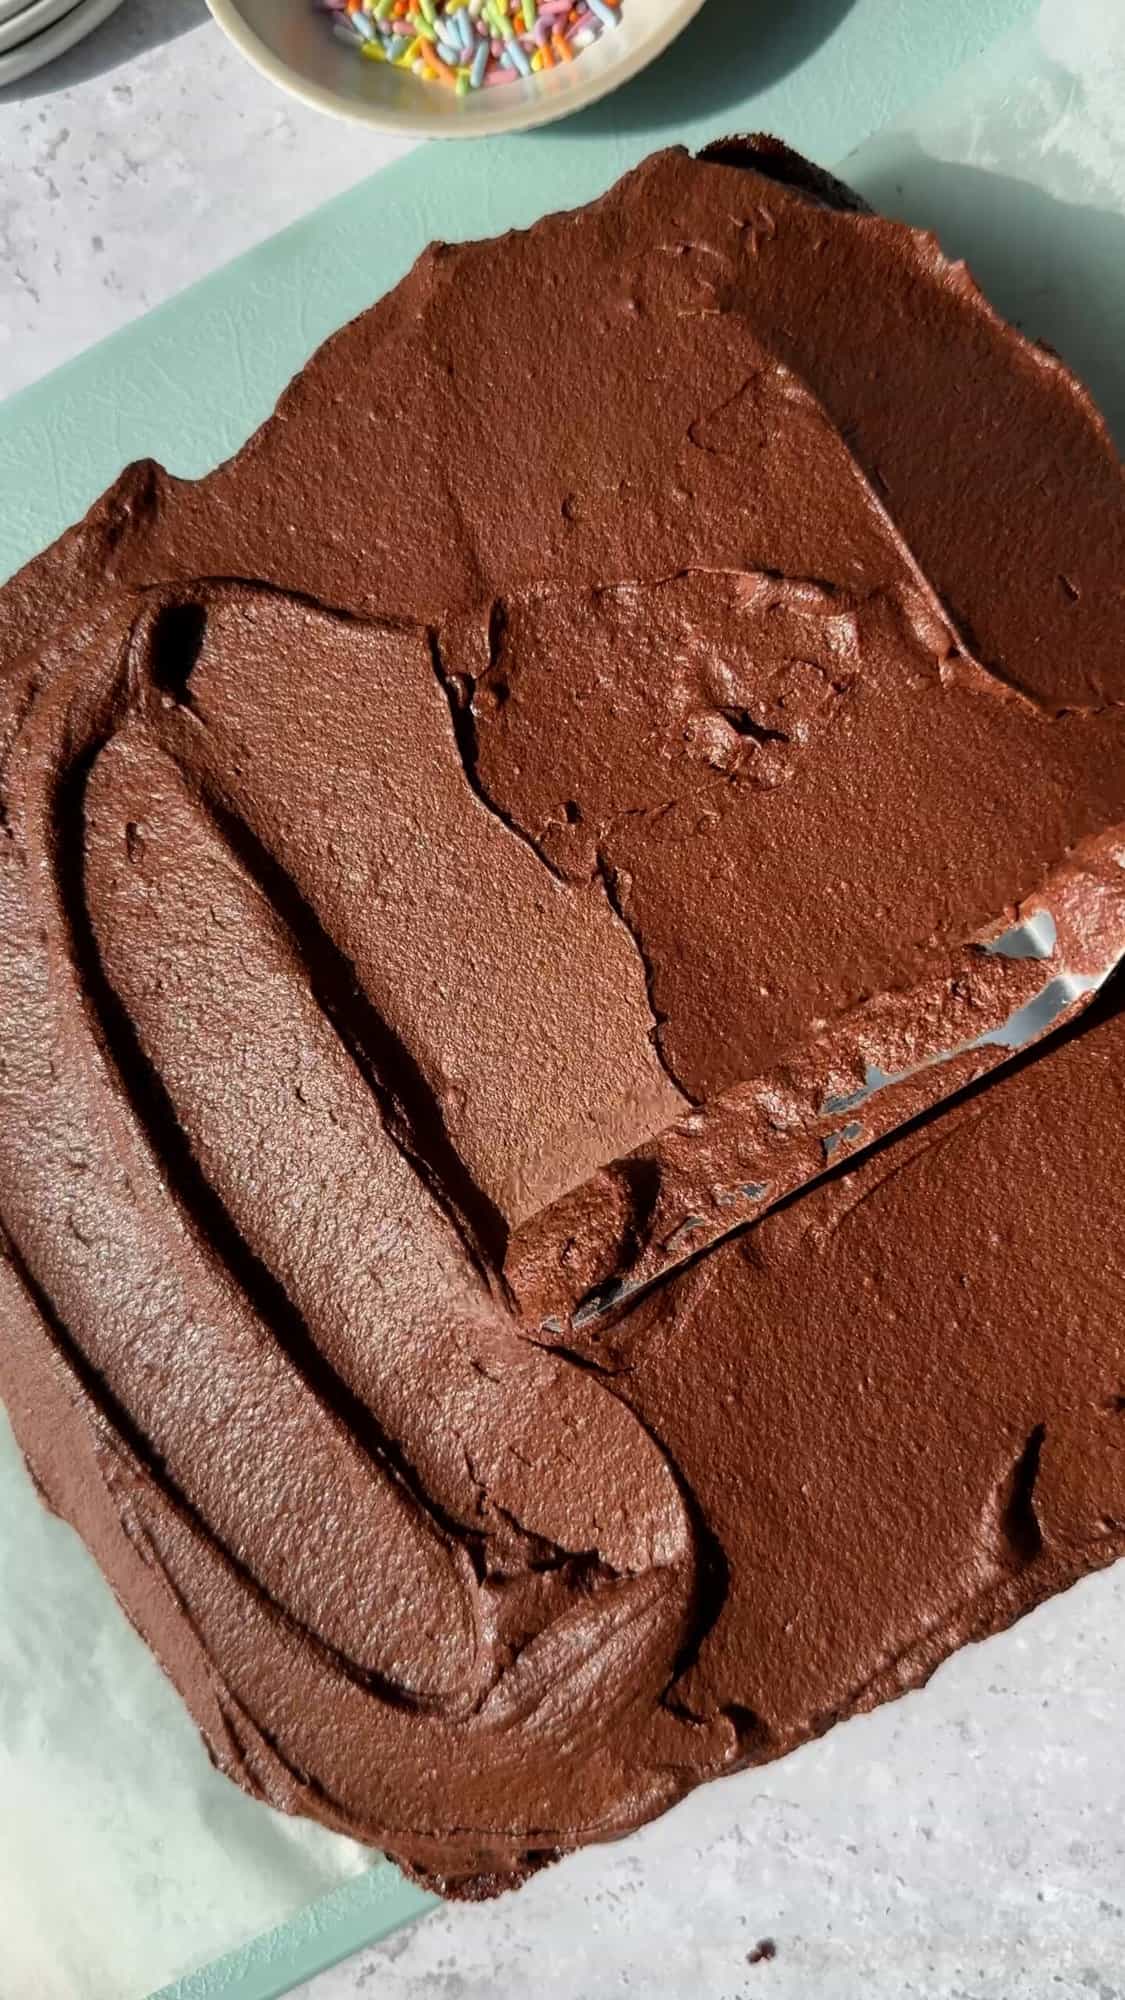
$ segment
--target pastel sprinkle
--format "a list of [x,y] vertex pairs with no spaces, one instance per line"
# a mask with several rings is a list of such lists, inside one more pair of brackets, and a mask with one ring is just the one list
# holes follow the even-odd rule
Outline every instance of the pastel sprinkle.
[[436,48],[428,44],[425,51],[425,59],[428,67],[433,70],[440,80],[449,85],[454,85],[456,80],[454,73],[438,52]]
[[619,24],[625,0],[311,0],[340,41],[368,60],[389,63],[429,83],[438,82],[462,97],[485,87],[533,80],[543,73],[572,62],[599,39],[606,28]]

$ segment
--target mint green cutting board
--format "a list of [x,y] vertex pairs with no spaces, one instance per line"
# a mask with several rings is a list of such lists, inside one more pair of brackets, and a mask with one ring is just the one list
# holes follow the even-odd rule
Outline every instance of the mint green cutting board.
[[[380,173],[0,407],[0,577],[5,577],[75,520],[129,459],[151,455],[178,475],[199,476],[234,450],[267,415],[282,388],[324,337],[394,285],[429,239],[490,235],[591,198],[653,148],[679,142],[695,147],[722,133],[770,129],[821,162],[837,162],[1029,11],[1031,0],[738,0],[708,0],[698,23],[648,75],[605,103],[539,137],[451,147],[432,145]],[[422,1913],[432,1901],[381,1862],[276,1932],[167,1990],[158,2000],[274,2000],[298,1982]]]

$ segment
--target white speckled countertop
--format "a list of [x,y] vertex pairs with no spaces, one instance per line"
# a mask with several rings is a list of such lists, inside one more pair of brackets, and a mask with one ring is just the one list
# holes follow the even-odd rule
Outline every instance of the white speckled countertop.
[[771,1769],[714,1784],[627,1843],[575,1856],[516,1894],[484,1907],[444,1909],[301,1989],[301,2000],[636,2000],[1125,2000],[1125,1676],[1113,1629],[1125,1611],[1125,1566],[1087,1582],[999,1639],[964,1652],[942,1667],[926,1692],[851,1723]]
[[0,397],[6,396],[401,154],[411,144],[323,118],[275,91],[229,47],[209,18],[202,0],[128,0],[108,23],[55,64],[0,93]]
[[[1087,1582],[1007,1635],[948,1662],[926,1692],[843,1728],[775,1768],[712,1787],[628,1843],[580,1856],[492,1906],[443,1910],[300,1989],[307,2000],[601,2000],[630,1995],[682,2000],[1073,2000],[1125,2000],[1125,1568]],[[404,145],[314,117],[275,93],[226,48],[198,0],[129,0],[110,24],[45,74],[0,95],[0,397],[11,392],[403,151]]]

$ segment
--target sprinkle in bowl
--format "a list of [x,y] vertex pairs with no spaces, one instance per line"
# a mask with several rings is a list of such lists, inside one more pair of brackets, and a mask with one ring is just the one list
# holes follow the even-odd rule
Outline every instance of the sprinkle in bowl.
[[[323,5],[314,0],[207,0],[213,16],[241,52],[270,79],[314,107],[389,131],[439,138],[485,137],[539,126],[585,108],[632,78],[663,52],[699,10],[704,0],[597,0],[576,0],[563,16],[553,0],[531,0],[526,17],[518,0],[466,0],[463,9],[439,0],[410,0],[396,17],[394,0]],[[470,88],[467,74],[489,28],[496,55],[488,60],[487,86]],[[391,21],[406,26],[416,22],[416,35],[402,36],[402,60],[387,61]],[[465,63],[450,60],[459,51],[446,40],[451,25],[463,37]],[[533,36],[548,52],[535,64]],[[467,20],[446,25],[442,18],[461,12]]]

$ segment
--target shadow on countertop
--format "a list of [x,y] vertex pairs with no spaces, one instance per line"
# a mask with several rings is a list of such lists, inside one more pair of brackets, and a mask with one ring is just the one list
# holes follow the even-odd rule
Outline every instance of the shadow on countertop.
[[209,19],[206,0],[127,0],[104,24],[60,58],[0,91],[0,104],[66,90],[127,61],[149,48],[155,47]]
[[700,14],[660,58],[632,82],[588,110],[552,128],[558,138],[682,126],[686,119],[713,118],[719,135],[724,113],[799,66],[830,34],[850,10],[854,0],[706,0]]
[[[837,170],[879,211],[936,232],[949,254],[964,258],[989,299],[1004,316],[1057,351],[1088,387],[1109,423],[1119,449],[1125,451],[1125,219],[1118,213],[1059,199],[1014,176],[931,157],[913,138],[892,129],[867,142]],[[707,0],[699,16],[665,55],[630,85],[552,130],[558,136],[680,127],[686,115],[709,118],[720,132],[726,112],[798,66],[831,35],[850,10],[854,0]],[[206,0],[125,0],[115,15],[68,55],[0,94],[0,102],[64,89],[106,71],[209,20]]]
[[881,156],[865,163],[862,150],[851,178],[847,161],[840,170],[880,212],[935,231],[948,255],[963,258],[991,303],[1021,330],[1053,348],[1086,385],[1104,415],[1120,451],[1125,451],[1125,219],[1118,213],[1060,200],[1016,178],[930,157],[914,142],[889,138],[875,143]]
[[[707,0],[700,15],[662,58],[638,79],[601,104],[555,128],[558,134],[613,132],[681,125],[686,117],[711,116],[721,121],[723,111],[797,67],[827,36],[850,10],[854,0],[729,0]],[[70,53],[0,94],[0,101],[45,94],[78,84],[208,19],[206,0],[126,0],[120,11]]]

